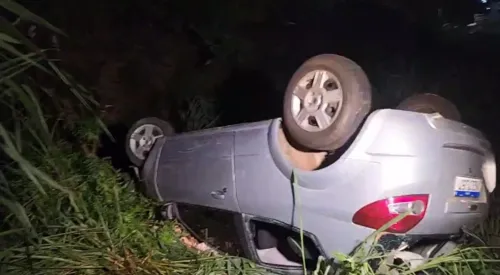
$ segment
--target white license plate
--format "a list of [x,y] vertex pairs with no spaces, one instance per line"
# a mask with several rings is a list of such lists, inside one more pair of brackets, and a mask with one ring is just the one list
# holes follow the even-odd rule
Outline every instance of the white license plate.
[[483,181],[482,179],[463,177],[458,177],[458,175],[455,179],[455,184],[454,189],[455,193],[455,197],[456,197],[479,198],[481,193],[481,189],[483,185]]

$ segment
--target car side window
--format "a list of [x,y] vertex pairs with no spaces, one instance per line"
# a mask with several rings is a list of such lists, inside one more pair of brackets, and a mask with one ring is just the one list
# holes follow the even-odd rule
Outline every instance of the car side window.
[[196,237],[212,247],[233,256],[244,256],[242,246],[238,237],[235,222],[235,213],[223,210],[209,208],[201,206],[185,204],[177,204],[177,210],[181,221]]

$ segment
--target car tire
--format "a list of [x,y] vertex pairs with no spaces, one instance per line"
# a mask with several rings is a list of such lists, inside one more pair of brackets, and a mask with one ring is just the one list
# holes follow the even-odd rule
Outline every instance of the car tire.
[[313,57],[304,62],[297,70],[289,81],[284,97],[283,116],[284,124],[287,134],[300,145],[312,150],[333,151],[343,146],[351,137],[358,128],[371,109],[372,97],[372,92],[369,80],[362,68],[353,61],[345,57],[332,54],[321,54]]
[[153,147],[155,141],[159,138],[172,135],[175,133],[174,129],[170,123],[155,117],[146,117],[134,123],[127,134],[125,147],[127,155],[132,164],[139,167],[143,165],[149,152]]
[[438,113],[445,118],[452,120],[459,121],[461,120],[461,115],[456,106],[450,101],[442,97],[435,94],[428,93],[424,94],[417,94],[409,97],[402,101],[397,107],[397,109],[417,112],[424,113]]

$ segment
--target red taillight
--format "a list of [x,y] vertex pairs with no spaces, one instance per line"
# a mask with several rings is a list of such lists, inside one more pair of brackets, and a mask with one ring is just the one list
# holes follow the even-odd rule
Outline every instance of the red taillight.
[[389,227],[386,231],[396,233],[405,233],[414,227],[424,218],[427,208],[429,196],[427,195],[409,195],[407,196],[402,196],[392,197],[374,202],[365,206],[356,212],[353,218],[353,223],[363,226],[375,229],[378,229],[389,222],[397,216],[410,210],[411,213],[398,222]]

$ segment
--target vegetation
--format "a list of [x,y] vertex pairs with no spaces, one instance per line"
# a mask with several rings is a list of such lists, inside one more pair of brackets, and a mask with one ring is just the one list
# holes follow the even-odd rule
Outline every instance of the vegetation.
[[[106,128],[96,115],[98,105],[91,93],[73,79],[70,74],[60,69],[55,61],[50,59],[51,50],[40,50],[15,28],[24,22],[33,21],[59,33],[63,33],[44,20],[11,1],[0,1],[0,5],[18,15],[20,19],[14,22],[0,21],[0,114],[0,147],[0,216],[3,221],[0,225],[0,274],[255,274],[263,271],[247,261],[230,257],[211,255],[190,250],[179,242],[180,234],[174,230],[175,224],[154,220],[154,204],[133,191],[133,180],[117,171],[105,160],[98,158],[95,154],[101,132],[106,132]],[[493,217],[478,228],[476,235],[487,245],[464,247],[449,255],[432,260],[418,269],[435,269],[447,274],[500,274],[499,253],[493,246],[497,245],[500,232],[499,218]],[[341,264],[340,272],[344,274],[372,274],[386,272],[388,267],[384,262],[393,256],[362,247],[351,256],[335,255]],[[212,125],[215,121],[211,115],[194,112],[200,108],[212,112],[200,98],[196,98],[181,115],[190,129]],[[397,266],[390,274],[410,274],[416,271]],[[370,263],[374,260],[382,260],[379,270],[372,270]],[[323,275],[330,267],[321,266],[314,273]]]
[[[3,219],[0,236],[0,274],[206,274],[239,273],[230,271],[252,270],[252,265],[238,259],[224,258],[198,254],[185,248],[179,241],[180,235],[173,230],[173,224],[153,220],[154,204],[133,191],[131,178],[114,170],[108,162],[94,156],[100,132],[107,130],[95,115],[97,106],[90,93],[72,79],[70,75],[60,70],[55,62],[47,59],[48,51],[40,51],[8,22],[2,22],[0,35],[1,61],[0,65],[1,75],[2,120],[0,125],[2,169],[0,173],[0,213]],[[13,2],[2,1],[3,7],[14,12],[25,20],[35,21],[61,34],[58,29]],[[50,84],[65,84],[56,91],[40,85],[41,80]],[[82,106],[85,108],[70,108],[75,106]]]

